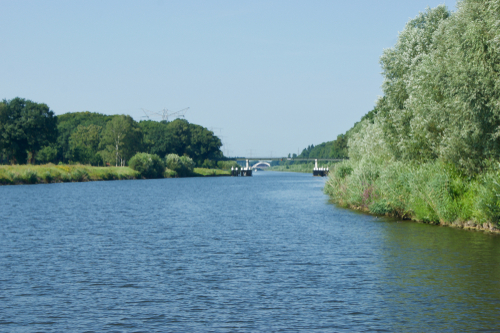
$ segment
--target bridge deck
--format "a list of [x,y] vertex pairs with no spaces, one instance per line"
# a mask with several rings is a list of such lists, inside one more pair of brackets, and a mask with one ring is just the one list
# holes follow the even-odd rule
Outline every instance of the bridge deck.
[[243,161],[249,160],[270,161],[276,161],[274,160],[281,161],[316,161],[314,160],[321,161],[331,161],[333,162],[347,160],[345,159],[334,159],[314,158],[309,158],[305,159],[301,158],[290,158],[284,157],[280,158],[274,157],[239,157],[237,158],[228,158],[228,160]]

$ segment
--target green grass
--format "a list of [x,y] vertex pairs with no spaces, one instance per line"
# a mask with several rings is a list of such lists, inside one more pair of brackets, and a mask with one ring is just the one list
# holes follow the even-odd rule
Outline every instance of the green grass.
[[47,183],[70,182],[97,181],[102,180],[109,180],[132,179],[140,178],[139,173],[127,167],[97,167],[82,165],[61,165],[47,164],[45,165],[0,165],[0,185],[7,185],[24,184]]
[[373,214],[393,216],[432,224],[449,225],[462,227],[473,226],[479,226],[491,230],[500,228],[500,166],[493,165],[487,170],[473,178],[462,175],[450,165],[439,161],[419,164],[406,162],[387,162],[383,165],[378,165],[374,163],[355,163],[347,161],[337,165],[331,172],[324,189],[334,202],[344,207],[365,211]]
[[198,168],[194,168],[194,175],[195,177],[199,177],[222,176],[230,176],[231,172],[229,171],[217,169]]
[[[45,165],[0,165],[0,185],[34,184],[43,183],[77,182],[96,181],[114,180],[137,179],[142,178],[139,172],[127,167],[97,167],[85,165],[61,165],[47,164]],[[195,168],[193,173],[189,177],[229,176],[231,172],[217,169]],[[175,178],[179,177],[177,173],[169,169],[165,169],[164,178]]]
[[[314,168],[314,163],[295,163],[297,164],[285,165],[279,165],[270,167],[265,170],[272,171],[296,172],[305,173],[312,173]],[[332,169],[336,162],[330,162],[328,163],[318,163],[320,168],[321,167],[328,168]]]

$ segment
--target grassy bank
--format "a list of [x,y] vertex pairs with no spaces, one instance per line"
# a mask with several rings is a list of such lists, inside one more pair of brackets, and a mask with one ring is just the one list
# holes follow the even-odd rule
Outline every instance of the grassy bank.
[[91,181],[110,180],[133,179],[140,178],[138,172],[126,167],[96,167],[81,165],[58,165],[49,164],[45,165],[7,165],[0,166],[0,184],[4,185],[27,184],[46,183],[69,182],[78,182]]
[[194,172],[193,176],[196,177],[204,177],[223,176],[230,176],[232,172],[225,170],[216,169],[198,168],[194,168]]
[[380,60],[384,82],[382,86],[383,96],[377,99],[374,109],[367,114],[347,132],[349,161],[338,165],[330,175],[325,191],[340,205],[383,215],[390,215],[422,222],[498,232],[500,216],[500,93],[499,85],[500,53],[491,45],[498,45],[500,30],[498,19],[500,4],[499,0],[461,0],[455,12],[451,12],[444,6],[428,9],[407,22],[393,47],[384,50]]
[[333,201],[341,206],[380,215],[392,216],[431,224],[446,225],[462,228],[486,230],[499,233],[500,209],[500,169],[498,165],[493,165],[474,178],[467,177],[460,173],[451,165],[438,161],[421,164],[397,162],[388,162],[384,164],[366,163],[356,163],[345,161],[337,165],[331,172],[324,190],[331,197]]
[[[312,173],[314,168],[314,163],[296,163],[298,164],[282,165],[273,166],[265,170],[272,171],[296,172],[307,173]],[[336,163],[335,162],[331,162],[329,163],[319,163],[319,167],[329,167],[331,170]]]
[[[36,184],[41,183],[81,182],[92,181],[138,179],[142,178],[139,172],[127,167],[97,167],[82,165],[61,165],[48,164],[44,165],[0,165],[0,185]],[[229,171],[218,170],[199,168],[195,168],[190,177],[217,176],[223,176],[230,175]],[[173,178],[178,177],[177,172],[166,169],[164,176],[166,178]]]

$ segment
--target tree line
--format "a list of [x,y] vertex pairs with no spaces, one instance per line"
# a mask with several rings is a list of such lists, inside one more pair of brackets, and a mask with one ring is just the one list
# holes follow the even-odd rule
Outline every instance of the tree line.
[[384,51],[380,59],[384,77],[383,88],[384,95],[378,99],[373,110],[369,112],[347,132],[338,136],[336,140],[305,148],[299,156],[305,158],[345,156],[356,159],[371,160],[416,161],[422,163],[439,160],[449,163],[462,173],[473,176],[488,168],[491,162],[500,159],[500,0],[464,0],[457,3],[458,10],[452,13],[443,5],[422,12],[408,22],[400,33],[395,46]]
[[108,165],[124,166],[139,151],[164,157],[169,154],[189,157],[198,165],[213,164],[213,160],[223,159],[221,140],[206,128],[183,119],[177,119],[170,122],[149,120],[137,122],[129,115],[107,115],[90,112],[82,112],[68,113],[57,116],[46,104],[33,102],[20,97],[0,102],[0,155],[2,163],[20,164],[31,163],[77,163],[95,165]]
[[299,155],[293,154],[294,155],[289,154],[289,158],[293,156],[295,158],[325,158],[340,159],[344,159],[348,157],[348,153],[347,142],[348,136],[345,134],[339,134],[335,140],[322,143],[315,146],[312,144],[305,148],[303,150]]
[[383,88],[384,96],[378,99],[374,111],[355,127],[349,142],[349,153],[351,158],[360,159],[409,161],[426,162],[440,160],[450,164],[462,173],[473,176],[485,170],[492,160],[500,159],[500,0],[464,0],[457,3],[458,10],[452,13],[443,5],[427,10],[408,22],[399,36],[395,47],[384,50],[380,60],[384,78]]

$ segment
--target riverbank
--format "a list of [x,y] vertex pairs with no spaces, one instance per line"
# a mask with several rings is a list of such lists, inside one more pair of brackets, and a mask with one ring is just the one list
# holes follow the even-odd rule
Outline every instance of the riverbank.
[[310,173],[312,173],[314,166],[310,167],[309,165],[279,165],[277,166],[273,166],[266,169],[266,171],[289,172]]
[[215,169],[201,168],[194,168],[194,172],[193,177],[214,177],[227,176],[231,176],[231,172],[226,170]]
[[498,194],[500,190],[500,174],[496,167],[492,167],[474,178],[467,178],[457,172],[452,166],[438,161],[420,164],[413,163],[389,162],[382,164],[353,163],[352,161],[346,161],[337,165],[331,172],[324,188],[325,193],[329,195],[333,203],[343,207],[381,216],[390,216],[402,219],[429,224],[447,226],[464,229],[479,230],[496,233],[500,233],[500,198]]
[[[44,165],[0,165],[0,185],[42,184],[47,183],[79,182],[96,181],[117,180],[140,179],[142,178],[139,172],[127,167],[98,167],[83,165],[61,165],[48,164]],[[189,177],[230,176],[230,172],[222,170],[201,168],[195,168],[193,173]],[[168,169],[165,170],[164,178],[177,178],[178,176],[176,172]]]
[[[283,165],[278,165],[270,167],[265,170],[269,171],[276,171],[291,172],[308,173],[312,173],[314,168],[314,163],[299,163],[295,164]],[[321,163],[320,167],[328,167],[330,170],[337,162],[333,162],[328,163]]]

